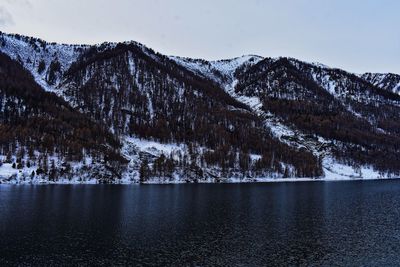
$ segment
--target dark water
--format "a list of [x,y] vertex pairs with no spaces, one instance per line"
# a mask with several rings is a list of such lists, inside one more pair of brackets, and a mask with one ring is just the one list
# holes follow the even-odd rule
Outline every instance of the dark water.
[[400,265],[400,181],[294,183],[227,185],[102,186],[104,185],[52,186],[0,186],[0,266],[11,265],[89,265],[226,266],[322,265],[378,266]]

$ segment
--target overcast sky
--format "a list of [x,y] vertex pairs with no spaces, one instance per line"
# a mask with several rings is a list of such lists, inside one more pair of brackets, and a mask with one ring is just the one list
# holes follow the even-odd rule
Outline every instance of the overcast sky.
[[72,43],[97,43],[105,41],[116,41],[133,40],[138,41],[164,54],[211,59],[229,58],[246,54],[256,54],[264,56],[289,56],[308,61],[316,61],[355,72],[363,72],[367,71],[400,73],[400,1],[396,0],[0,0],[0,30],[39,37],[49,41]]

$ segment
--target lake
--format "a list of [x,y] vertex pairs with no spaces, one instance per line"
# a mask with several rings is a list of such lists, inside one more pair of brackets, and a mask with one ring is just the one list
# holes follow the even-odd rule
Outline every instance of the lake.
[[191,266],[325,265],[378,266],[400,265],[400,180],[379,181],[327,182],[274,183],[258,184],[150,185],[92,185],[0,186],[0,266],[11,265],[79,265]]

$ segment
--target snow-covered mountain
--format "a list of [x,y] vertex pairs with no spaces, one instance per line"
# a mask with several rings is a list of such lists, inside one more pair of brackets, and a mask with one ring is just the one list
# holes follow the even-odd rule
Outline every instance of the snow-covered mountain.
[[[148,182],[206,182],[251,181],[306,178],[327,179],[381,178],[399,176],[400,142],[400,96],[396,94],[400,80],[398,75],[367,74],[359,76],[320,64],[308,63],[290,58],[265,58],[253,55],[218,61],[210,61],[162,55],[136,42],[110,43],[95,45],[68,45],[49,43],[39,39],[0,33],[0,72],[3,76],[0,85],[2,95],[0,139],[1,153],[0,180],[4,182],[49,182],[112,182],[117,183]],[[33,118],[25,112],[27,108],[36,112],[34,118],[40,122],[55,120],[53,128],[34,131],[31,138],[27,137]],[[54,113],[60,107],[45,99],[52,98],[59,100],[73,116],[62,111]],[[18,75],[8,75],[11,69],[17,69],[20,64],[33,76],[25,77],[21,69]],[[31,91],[43,90],[43,99],[30,100]],[[66,126],[71,132],[62,139],[58,138]],[[41,140],[49,140],[47,146],[38,145]],[[92,135],[93,129],[101,132],[98,137]],[[24,76],[24,82],[18,82],[18,76]],[[29,156],[23,151],[34,151]]]

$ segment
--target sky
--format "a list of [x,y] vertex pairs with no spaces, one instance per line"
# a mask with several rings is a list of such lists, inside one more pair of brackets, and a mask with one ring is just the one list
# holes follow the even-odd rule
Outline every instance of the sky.
[[108,41],[121,41],[134,40],[142,43],[164,54],[207,59],[212,60],[230,58],[250,54],[254,54],[267,57],[288,56],[311,62],[316,62],[358,73],[367,72],[389,72],[400,73],[400,1],[396,0],[0,0],[0,30],[9,33],[17,33],[38,37],[52,42],[93,44]]

